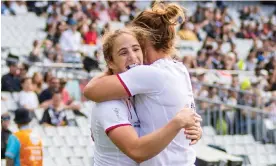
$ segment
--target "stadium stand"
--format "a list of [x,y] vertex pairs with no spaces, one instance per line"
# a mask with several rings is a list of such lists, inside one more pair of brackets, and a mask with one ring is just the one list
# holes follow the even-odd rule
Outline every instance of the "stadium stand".
[[[203,118],[203,137],[194,148],[198,151],[197,166],[206,165],[248,165],[256,166],[269,165],[276,165],[276,39],[276,7],[271,5],[264,5],[256,1],[234,2],[202,2],[180,1],[179,3],[185,7],[188,15],[185,23],[177,28],[178,35],[176,45],[177,50],[175,58],[184,63],[190,72],[194,90],[197,110]],[[53,83],[53,77],[66,80],[65,91],[61,93],[64,101],[67,125],[51,127],[39,124],[47,107],[52,104],[50,99],[47,103],[39,103],[39,108],[33,109],[35,119],[30,124],[43,139],[44,165],[48,166],[57,165],[76,166],[91,165],[93,161],[93,142],[90,135],[89,117],[94,103],[85,99],[81,93],[88,80],[104,69],[106,65],[101,52],[101,37],[106,30],[121,28],[140,12],[151,5],[151,1],[131,2],[91,2],[87,1],[77,2],[70,1],[62,2],[23,2],[1,1],[1,75],[3,76],[13,70],[16,78],[32,77],[36,73],[41,73],[45,78],[34,84],[39,88],[34,92],[38,95]],[[80,40],[75,55],[80,54],[78,61],[71,63],[64,63],[68,53],[66,49],[67,44],[60,41],[66,30],[76,23]],[[21,106],[20,101],[20,91],[8,90],[3,91],[4,77],[2,77],[1,104],[1,114],[8,112],[13,120],[13,111]],[[13,133],[18,130],[12,119],[9,128]],[[29,68],[25,68],[23,64],[28,64]],[[58,90],[62,85],[56,85]],[[1,165],[5,165],[4,159]]]

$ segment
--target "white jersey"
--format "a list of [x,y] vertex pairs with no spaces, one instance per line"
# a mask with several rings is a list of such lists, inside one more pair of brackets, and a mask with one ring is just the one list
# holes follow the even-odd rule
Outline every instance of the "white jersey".
[[[138,66],[131,69],[126,72],[117,75],[122,84],[131,97],[135,95],[135,106],[140,122],[140,135],[142,136],[151,133],[164,126],[183,108],[194,108],[194,101],[191,83],[189,74],[186,68],[183,64],[170,59],[161,59],[148,66],[144,65]],[[190,166],[194,165],[196,157],[195,150],[189,145],[190,141],[187,139],[182,129],[167,147],[155,157],[140,164],[142,166]]]
[[108,132],[118,127],[128,125],[132,125],[136,130],[139,135],[139,121],[135,112],[129,100],[125,101],[126,100],[115,100],[111,101],[108,101],[100,103],[97,103],[95,107],[92,112],[91,121],[92,139],[93,137],[95,145],[94,154],[94,166],[139,166],[135,161],[131,159],[119,150],[107,136]]

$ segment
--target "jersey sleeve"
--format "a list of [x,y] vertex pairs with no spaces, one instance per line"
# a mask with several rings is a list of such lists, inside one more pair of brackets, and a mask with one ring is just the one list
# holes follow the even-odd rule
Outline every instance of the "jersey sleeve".
[[16,156],[19,155],[20,146],[20,142],[19,141],[14,135],[10,135],[8,139],[7,147],[6,149],[5,156],[11,159],[15,159]]
[[127,92],[129,96],[133,96],[137,94],[143,94],[156,93],[161,92],[164,87],[165,78],[163,74],[156,68],[152,66],[142,65],[135,67],[123,73],[119,74],[116,75]]
[[108,102],[97,103],[95,110],[96,108],[97,119],[100,124],[104,129],[107,135],[111,130],[123,126],[131,125],[130,121],[128,120],[129,114],[127,107],[124,105],[122,101],[106,101]]

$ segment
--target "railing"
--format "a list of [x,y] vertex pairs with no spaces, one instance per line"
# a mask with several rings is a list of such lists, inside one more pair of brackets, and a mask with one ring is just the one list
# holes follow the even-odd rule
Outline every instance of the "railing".
[[[260,109],[247,106],[239,105],[232,105],[217,101],[213,101],[208,98],[199,98],[195,98],[197,112],[202,116],[203,120],[203,126],[213,126],[216,130],[218,134],[223,135],[246,134],[252,134],[257,141],[262,141],[273,142],[273,135],[267,135],[269,134],[265,127],[264,121],[271,117],[276,117],[276,113],[270,113]],[[274,130],[276,130],[276,124],[274,124]]]

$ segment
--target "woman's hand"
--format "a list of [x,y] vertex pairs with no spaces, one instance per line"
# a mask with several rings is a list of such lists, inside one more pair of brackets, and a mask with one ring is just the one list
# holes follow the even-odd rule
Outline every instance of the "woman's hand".
[[200,122],[197,122],[196,125],[189,128],[185,129],[186,138],[189,139],[191,139],[191,141],[190,145],[192,145],[196,144],[201,137],[202,135],[202,129],[200,125]]

